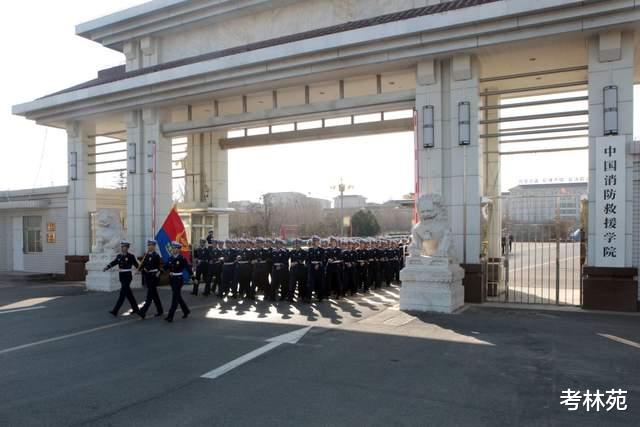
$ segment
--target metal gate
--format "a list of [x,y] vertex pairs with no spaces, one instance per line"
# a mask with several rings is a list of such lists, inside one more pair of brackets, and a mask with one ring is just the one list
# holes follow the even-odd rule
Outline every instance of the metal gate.
[[561,187],[555,196],[511,195],[503,197],[503,226],[501,244],[502,258],[486,260],[488,300],[511,303],[534,304],[580,305],[582,294],[581,270],[584,263],[586,243],[583,222],[585,218],[582,214],[586,204],[583,194]]

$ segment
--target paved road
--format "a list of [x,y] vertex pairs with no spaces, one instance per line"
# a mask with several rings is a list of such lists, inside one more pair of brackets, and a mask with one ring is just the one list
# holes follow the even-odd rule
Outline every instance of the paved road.
[[[87,293],[75,284],[0,286],[0,425],[5,426],[254,426],[278,426],[507,425],[637,425],[640,414],[640,317],[631,316],[472,307],[457,315],[408,315],[397,310],[398,288],[387,288],[370,295],[321,305],[251,304],[188,296],[188,303],[195,308],[192,318],[168,324],[158,319],[137,320],[126,316],[114,320],[107,313],[116,295]],[[559,404],[561,390],[570,387],[577,390],[621,388],[630,392],[627,412],[569,412]],[[267,339],[307,327],[314,326],[296,345],[284,344],[212,381],[200,376],[266,344]],[[165,302],[170,294],[162,289]]]

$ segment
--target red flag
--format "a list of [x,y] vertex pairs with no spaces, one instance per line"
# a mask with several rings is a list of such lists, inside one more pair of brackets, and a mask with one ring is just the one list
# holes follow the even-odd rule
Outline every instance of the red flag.
[[171,242],[176,241],[182,245],[181,253],[191,263],[191,253],[189,247],[188,239],[184,225],[178,213],[176,206],[174,205],[165,220],[156,237],[161,254],[165,260],[169,258]]

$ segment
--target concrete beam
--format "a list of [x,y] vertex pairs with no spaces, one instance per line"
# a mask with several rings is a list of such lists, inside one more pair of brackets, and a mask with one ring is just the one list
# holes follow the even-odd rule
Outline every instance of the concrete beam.
[[334,117],[344,114],[365,114],[374,112],[389,111],[414,108],[415,91],[404,91],[400,92],[385,93],[378,95],[340,99],[324,102],[265,110],[252,113],[237,114],[210,118],[205,120],[174,123],[168,123],[163,126],[163,131],[166,136],[183,136],[190,133],[205,132],[223,128],[254,127],[272,124],[276,122],[284,123],[302,120],[311,120],[325,118],[329,112]]
[[[523,39],[582,31],[587,26],[590,30],[635,22],[640,19],[640,6],[621,1],[568,3],[558,0],[544,1],[546,13],[532,13],[542,11],[538,3],[519,0],[507,2],[495,2],[476,8],[463,9],[444,20],[438,14],[356,30],[343,34],[335,34],[258,50],[183,66],[76,91],[57,95],[14,106],[12,112],[45,124],[73,117],[79,117],[119,110],[139,108],[144,105],[164,105],[177,97],[197,96],[234,87],[230,79],[241,80],[237,88],[273,79],[270,87],[274,87],[273,81],[296,78],[306,73],[316,75],[338,69],[343,70],[352,67],[387,64],[396,61],[421,59],[458,51],[469,51],[480,47],[501,44]],[[478,24],[479,16],[483,22]]]
[[350,125],[338,126],[269,134],[227,139],[229,138],[221,139],[219,143],[222,149],[232,149],[281,144],[343,138],[410,131],[414,129],[413,118],[407,119],[400,119]]

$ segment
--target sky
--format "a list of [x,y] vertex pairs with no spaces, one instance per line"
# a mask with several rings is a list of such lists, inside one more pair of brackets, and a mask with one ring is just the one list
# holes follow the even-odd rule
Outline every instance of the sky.
[[[0,45],[4,60],[0,85],[0,127],[3,131],[4,155],[10,158],[0,169],[0,191],[7,190],[67,184],[66,131],[38,126],[22,118],[11,115],[11,105],[28,101],[95,77],[98,70],[123,63],[123,55],[75,35],[75,25],[100,16],[145,2],[141,0],[65,0],[61,2],[38,0],[23,0],[5,5],[0,16]],[[353,187],[347,193],[364,195],[374,202],[381,202],[414,191],[413,136],[410,132],[348,139],[234,150],[230,151],[230,170],[229,193],[231,200],[256,200],[265,192],[294,191],[329,199],[337,194],[333,188],[342,180]],[[585,152],[576,152],[512,156],[502,156],[502,190],[514,187],[521,179],[585,176],[588,159]]]

